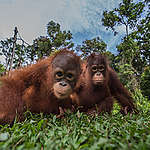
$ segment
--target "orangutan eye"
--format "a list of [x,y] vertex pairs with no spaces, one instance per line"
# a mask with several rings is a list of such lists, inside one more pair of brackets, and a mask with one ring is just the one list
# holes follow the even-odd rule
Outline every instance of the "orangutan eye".
[[71,81],[74,80],[74,75],[72,73],[68,73],[67,75],[67,79]]
[[99,71],[102,71],[100,72],[104,71],[104,67],[105,69],[104,65],[100,65],[99,67]]
[[64,76],[63,72],[59,71],[57,72],[56,73],[56,78],[59,79],[64,77]]
[[97,66],[95,65],[92,66],[92,71],[95,72],[97,71]]

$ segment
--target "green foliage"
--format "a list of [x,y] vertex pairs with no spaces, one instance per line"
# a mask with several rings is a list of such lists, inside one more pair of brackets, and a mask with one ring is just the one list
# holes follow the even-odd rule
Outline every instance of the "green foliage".
[[106,28],[107,31],[110,27],[112,30],[113,32],[114,30],[114,35],[118,34],[117,33],[115,30],[115,28],[114,27],[118,24],[116,23],[120,24],[119,21],[120,23],[120,18],[116,15],[114,11],[109,11],[111,12],[105,11],[104,10],[103,15],[102,22],[103,24]]
[[129,27],[132,30],[134,30],[140,18],[143,11],[145,5],[142,2],[134,3],[133,0],[123,0],[123,2],[119,4],[119,8],[115,8],[114,10],[107,12],[109,11],[104,11],[103,14],[104,17],[102,19],[103,25],[108,28],[105,29],[109,29],[109,28],[113,30],[115,36],[117,33],[117,31],[115,31],[115,26],[117,26],[124,25],[126,30],[126,34],[128,37],[129,33]]
[[[23,39],[19,39],[22,41],[22,45],[18,44],[18,37],[17,40],[16,45],[14,53],[13,62],[13,68],[17,68],[21,66],[33,63],[35,63],[37,59],[47,56],[48,56],[56,49],[66,48],[72,48],[74,45],[71,40],[72,39],[72,35],[70,31],[61,31],[60,25],[59,24],[54,22],[55,21],[50,21],[47,25],[47,32],[48,36],[41,36],[33,41],[33,45],[30,45],[26,43]],[[0,55],[1,55],[5,56],[5,60],[4,65],[5,65],[5,69],[8,70],[10,69],[10,65],[12,57],[13,46],[14,42],[14,38],[8,38],[10,39],[2,40],[0,42]],[[25,42],[28,46],[25,46],[24,43]]]
[[[10,64],[12,57],[12,52],[13,48],[14,38],[8,38],[10,39],[1,40],[0,43],[0,51],[1,51],[0,55],[2,55],[6,58],[5,59],[4,65],[6,70],[9,70],[10,66]],[[27,64],[27,60],[28,62],[26,55],[27,57],[26,52],[26,47],[24,45],[16,44],[15,52],[14,53],[13,64],[13,68],[15,68],[19,67],[24,64]]]
[[118,65],[117,69],[120,71],[118,73],[121,81],[123,84],[124,85],[129,88],[132,92],[136,90],[138,87],[139,89],[138,77],[137,77],[135,69],[129,64],[118,64],[117,67]]
[[0,75],[2,75],[5,71],[5,69],[3,65],[1,63],[0,66]]
[[52,48],[50,41],[48,37],[44,37],[42,36],[34,40],[33,45],[32,53],[33,51],[34,53],[33,57],[35,58],[36,55],[37,59],[42,58],[44,56],[49,56],[52,51],[53,51]]
[[150,66],[149,66],[145,68],[144,71],[141,76],[141,82],[140,83],[142,92],[145,96],[149,97],[150,100]]
[[98,52],[102,53],[106,52],[106,48],[107,46],[103,40],[98,37],[97,37],[95,38],[94,38],[90,40],[86,40],[82,42],[82,45],[78,45],[76,49],[77,52],[81,53],[81,57],[85,58],[89,55],[94,52]]
[[116,64],[115,66],[115,60],[116,62],[115,58],[116,58],[114,54],[109,51],[102,52],[103,55],[105,55],[108,61],[110,66],[113,68],[115,68]]
[[[114,36],[115,35],[117,34],[116,27],[119,26],[124,26],[125,28],[125,36],[122,43],[117,47],[118,51],[122,53],[121,57],[126,60],[130,61],[135,69],[141,74],[142,69],[144,65],[150,64],[150,41],[149,43],[150,35],[150,10],[149,12],[150,5],[149,1],[140,1],[136,2],[132,0],[124,0],[120,3],[118,8],[116,8],[111,11],[104,11],[103,14],[102,22],[104,26],[105,26],[107,30],[110,29],[114,32]],[[131,56],[129,58],[129,55],[133,55]]]
[[118,49],[119,54],[122,58],[123,55],[123,59],[125,59],[124,61],[127,63],[131,63],[133,61],[134,57],[138,56],[137,54],[139,50],[139,48],[137,44],[137,42],[136,42],[130,37],[126,38],[123,39],[121,44],[117,46],[117,51]]
[[138,29],[136,33],[136,37],[135,37],[138,42],[139,46],[140,46],[140,50],[143,57],[142,56],[143,60],[144,61],[149,64],[150,64],[150,39],[149,41],[150,37],[150,3],[149,5],[149,12],[146,17],[142,19],[142,20],[138,26]]
[[47,32],[48,36],[42,36],[34,40],[32,48],[32,60],[41,58],[45,56],[49,56],[55,49],[68,48],[72,48],[74,45],[71,40],[72,39],[72,35],[70,31],[61,31],[61,28],[59,24],[54,22],[55,21],[50,21],[47,25]]
[[128,63],[129,64],[139,73],[141,73],[143,69],[143,68],[145,65],[144,61],[142,60],[142,56],[140,52],[140,47],[139,47],[137,42],[135,42],[129,35],[128,38],[125,37],[120,45],[117,46],[117,49],[119,53],[117,56],[118,61],[117,59],[118,63],[119,61],[123,63],[122,64]]
[[119,53],[116,57],[115,59],[116,61],[116,67],[120,76],[120,78],[123,84],[127,86],[127,87],[131,89],[131,91],[134,91],[135,89],[140,87],[138,81],[139,83],[140,78],[139,73],[140,75],[143,69],[144,64],[141,59],[141,55],[139,51],[139,47],[137,43],[129,36],[125,38],[124,38],[121,44],[117,46],[117,49]]
[[140,109],[140,112],[145,113],[149,113],[150,107],[150,103],[149,99],[144,96],[143,95],[141,90],[140,89],[136,89],[134,92],[133,97],[136,101],[136,103],[139,111]]
[[70,150],[89,150],[87,149],[96,150],[106,150],[107,149],[112,150],[117,149],[126,150],[130,149],[139,150],[148,150],[150,147],[150,132],[149,128],[150,112],[150,102],[142,96],[138,90],[134,97],[136,100],[138,108],[140,111],[138,115],[136,114],[128,115],[124,116],[119,113],[119,108],[118,104],[115,104],[114,109],[111,115],[106,114],[99,116],[87,116],[86,114],[77,112],[73,114],[66,113],[65,118],[61,119],[57,119],[55,115],[32,114],[29,112],[25,113],[27,118],[24,122],[20,123],[15,122],[11,128],[9,125],[1,126],[0,133],[0,149],[3,150],[30,150],[28,149],[37,150],[41,149],[48,150],[50,149],[55,150],[61,149]]
[[70,40],[72,39],[72,35],[70,31],[66,32],[68,31],[61,31],[60,26],[59,24],[54,22],[55,21],[50,21],[47,26],[47,32],[50,38],[51,43],[53,43],[53,47],[57,48],[60,47],[66,47],[70,48],[73,47],[73,44]]

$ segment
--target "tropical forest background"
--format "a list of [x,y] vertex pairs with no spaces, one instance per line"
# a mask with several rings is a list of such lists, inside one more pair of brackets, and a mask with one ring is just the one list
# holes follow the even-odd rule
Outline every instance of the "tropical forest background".
[[[50,119],[45,119],[46,117],[42,115],[37,116],[27,115],[30,119],[25,121],[23,124],[16,123],[13,127],[6,126],[2,127],[0,137],[0,147],[13,149],[39,149],[44,147],[54,149],[88,149],[89,147],[92,149],[137,149],[145,150],[150,148],[150,70],[150,1],[148,0],[137,1],[129,0],[123,0],[117,7],[108,11],[107,10],[103,11],[103,15],[102,20],[95,20],[95,22],[101,22],[105,29],[113,32],[114,37],[118,34],[116,28],[119,26],[124,26],[124,36],[116,47],[117,51],[114,55],[111,49],[107,49],[107,44],[99,37],[95,37],[91,39],[87,39],[76,45],[73,41],[72,33],[68,30],[62,30],[60,24],[52,20],[49,21],[46,26],[47,35],[38,37],[34,39],[32,44],[28,44],[25,39],[22,38],[17,27],[14,27],[14,35],[6,39],[0,40],[0,53],[4,58],[4,60],[0,62],[0,74],[2,76],[12,69],[15,69],[35,63],[39,59],[52,55],[56,51],[62,48],[68,47],[67,48],[74,51],[84,59],[93,52],[99,52],[107,56],[110,62],[111,67],[117,72],[123,84],[129,89],[133,96],[140,112],[138,116],[134,115],[132,117],[129,115],[124,118],[121,114],[117,114],[118,107],[116,104],[112,117],[105,115],[102,117],[91,118],[81,113],[70,116],[62,121],[58,120],[55,116],[51,116]],[[23,137],[25,133],[26,138]]]

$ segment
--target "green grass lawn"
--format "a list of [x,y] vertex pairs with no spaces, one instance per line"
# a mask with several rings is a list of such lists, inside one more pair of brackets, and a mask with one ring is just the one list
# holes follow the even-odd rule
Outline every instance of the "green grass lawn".
[[0,133],[0,150],[11,150],[15,149],[20,150],[29,150],[27,149],[36,150],[81,150],[79,149],[86,150],[110,150],[114,149],[121,150],[150,150],[150,101],[145,99],[140,95],[136,94],[138,109],[141,110],[139,114],[129,114],[124,116],[119,113],[119,108],[117,104],[115,104],[114,109],[112,115],[105,114],[93,117],[79,112],[72,114],[66,114],[65,119],[57,119],[55,115],[48,115],[36,114],[27,113],[27,118],[24,122],[20,123],[16,122],[11,128],[9,125],[1,126]]

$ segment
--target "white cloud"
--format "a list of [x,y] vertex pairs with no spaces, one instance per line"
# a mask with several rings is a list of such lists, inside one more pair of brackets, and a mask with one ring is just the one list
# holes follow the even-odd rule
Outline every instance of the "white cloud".
[[38,36],[45,34],[46,34],[46,24],[47,24],[49,20],[53,19],[59,15],[59,10],[62,10],[63,6],[62,2],[61,2],[58,0],[50,0],[52,1],[46,0],[43,3],[43,0],[21,0],[16,0],[12,3],[6,4],[0,4],[0,21],[1,19],[0,26],[0,33],[1,33],[6,37],[7,37],[11,36],[15,26],[17,26],[19,31],[21,32],[23,36],[27,41],[32,42],[32,40]]
[[85,32],[85,35],[89,34],[89,36],[102,36],[103,32],[108,33],[105,29],[101,24],[101,19],[103,10],[109,10],[117,6],[117,5],[121,0],[116,1],[114,0],[104,0],[106,1],[100,0],[0,0],[0,38],[2,37],[6,38],[7,37],[13,36],[13,30],[16,25],[22,36],[27,42],[32,43],[32,40],[42,35],[46,35],[46,26],[49,21],[53,20],[61,24],[62,30],[71,30],[72,34],[81,33],[83,37]]
[[84,4],[84,2],[80,0],[73,1],[73,0],[71,1],[65,0],[65,6],[60,15],[59,17],[58,15],[58,18],[61,22],[62,23],[62,27],[67,30],[70,29],[68,30],[73,30],[74,32],[81,31],[83,27],[84,28],[88,28],[89,26],[88,21],[82,13],[82,7]]

